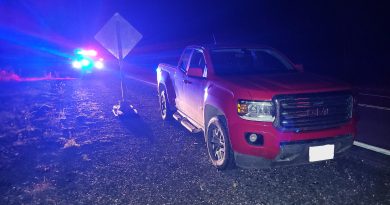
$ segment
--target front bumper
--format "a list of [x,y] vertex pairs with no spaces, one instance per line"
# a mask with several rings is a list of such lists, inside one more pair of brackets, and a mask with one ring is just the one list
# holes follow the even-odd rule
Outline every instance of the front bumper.
[[237,152],[233,152],[235,157],[236,165],[243,168],[262,168],[295,164],[305,164],[309,163],[309,147],[316,146],[326,145],[331,144],[335,145],[334,152],[336,158],[338,156],[353,145],[353,135],[348,134],[329,138],[310,140],[293,141],[289,142],[280,143],[280,151],[278,155],[273,159],[269,159],[261,157],[243,154]]

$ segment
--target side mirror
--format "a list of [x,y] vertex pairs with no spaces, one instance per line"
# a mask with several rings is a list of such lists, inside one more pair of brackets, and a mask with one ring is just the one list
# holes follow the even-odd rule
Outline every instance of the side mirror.
[[294,68],[298,71],[300,72],[304,72],[304,66],[301,64],[294,64]]
[[187,71],[187,76],[192,77],[201,77],[199,78],[203,77],[203,68],[197,67],[189,67]]

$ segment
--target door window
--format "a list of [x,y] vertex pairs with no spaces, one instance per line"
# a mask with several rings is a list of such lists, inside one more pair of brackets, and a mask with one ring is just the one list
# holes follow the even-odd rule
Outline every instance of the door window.
[[186,72],[189,59],[192,52],[192,50],[190,49],[186,49],[183,53],[179,63],[179,69],[183,71],[184,72]]
[[202,68],[203,70],[203,77],[205,73],[206,64],[205,66],[205,59],[202,52],[198,50],[194,50],[193,54],[192,55],[190,63],[190,67]]

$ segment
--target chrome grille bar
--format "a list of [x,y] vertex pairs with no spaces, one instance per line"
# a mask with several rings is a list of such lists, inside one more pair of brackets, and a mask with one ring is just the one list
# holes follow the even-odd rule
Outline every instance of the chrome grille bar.
[[295,94],[289,95],[279,95],[274,97],[274,102],[276,106],[276,119],[274,124],[278,129],[297,132],[302,131],[324,129],[336,127],[340,126],[346,123],[351,119],[353,102],[352,94],[348,92],[330,92],[326,93]]

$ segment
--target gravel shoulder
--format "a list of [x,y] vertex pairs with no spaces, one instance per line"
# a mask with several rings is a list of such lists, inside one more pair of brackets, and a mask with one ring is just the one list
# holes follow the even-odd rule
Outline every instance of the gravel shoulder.
[[343,157],[335,160],[306,165],[258,170],[249,170],[237,169],[221,172],[214,169],[208,159],[204,140],[202,134],[191,134],[175,122],[164,122],[159,118],[157,92],[154,86],[131,80],[127,82],[128,98],[140,113],[139,117],[120,120],[113,116],[111,109],[120,97],[118,82],[109,78],[87,78],[74,80],[9,83],[1,83],[0,88],[0,186],[0,204],[390,204],[390,161],[388,157],[355,147]]

